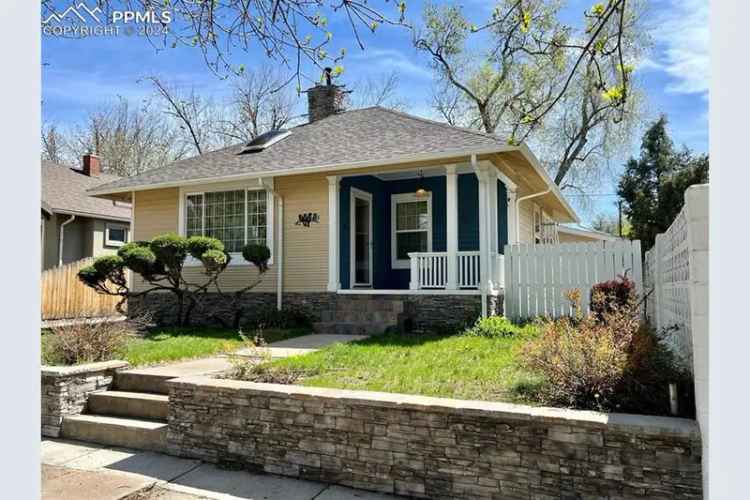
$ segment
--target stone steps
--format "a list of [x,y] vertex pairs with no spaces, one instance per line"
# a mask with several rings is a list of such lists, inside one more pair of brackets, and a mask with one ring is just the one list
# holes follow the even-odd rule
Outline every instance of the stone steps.
[[120,391],[168,395],[169,391],[166,382],[175,376],[150,373],[143,373],[136,370],[130,370],[116,373],[113,384],[115,389]]
[[383,333],[391,326],[396,326],[395,323],[383,322],[360,321],[356,322],[330,321],[332,322],[318,322],[313,324],[313,329],[315,333],[326,334],[351,335],[375,335]]
[[331,309],[321,313],[321,321],[313,325],[315,333],[350,334],[370,335],[382,333],[390,327],[396,327],[399,322],[399,317],[404,311],[404,305],[403,300],[384,296],[362,295],[339,295]]
[[168,412],[168,395],[120,391],[106,391],[91,394],[88,400],[87,411],[92,414],[113,416],[129,418],[137,418],[166,421]]
[[68,416],[63,419],[62,425],[61,436],[65,438],[111,446],[118,446],[137,449],[160,452],[166,451],[166,444],[167,422],[159,421],[118,417],[112,416],[82,414],[84,415]]
[[130,370],[116,373],[110,390],[89,394],[84,414],[64,417],[62,422],[61,437],[111,446],[119,446],[152,451],[166,451],[166,441],[168,406],[168,392],[166,381],[175,376]]

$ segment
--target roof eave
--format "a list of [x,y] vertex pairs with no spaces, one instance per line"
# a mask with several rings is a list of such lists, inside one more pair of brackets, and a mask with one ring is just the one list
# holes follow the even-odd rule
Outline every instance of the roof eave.
[[474,148],[451,150],[439,153],[404,155],[383,160],[378,160],[342,163],[331,164],[300,168],[293,168],[269,172],[259,172],[186,180],[171,181],[107,189],[106,185],[91,189],[86,192],[90,195],[100,197],[116,194],[155,189],[178,187],[201,184],[230,181],[235,180],[239,181],[264,177],[271,177],[326,172],[383,166],[404,163],[447,159],[465,156],[492,154],[513,151],[516,147],[499,145],[491,148]]
[[580,218],[564,196],[555,182],[551,179],[546,171],[541,164],[536,156],[526,144],[522,143],[521,145],[515,148],[517,150],[527,159],[534,169],[537,174],[543,179],[550,189],[550,191],[561,203],[565,209],[568,215],[572,218],[574,223],[580,223]]
[[88,218],[97,219],[110,220],[120,222],[131,222],[132,217],[122,217],[118,216],[87,212],[73,210],[52,208],[52,213],[57,214],[70,215],[74,215],[78,217],[84,217]]

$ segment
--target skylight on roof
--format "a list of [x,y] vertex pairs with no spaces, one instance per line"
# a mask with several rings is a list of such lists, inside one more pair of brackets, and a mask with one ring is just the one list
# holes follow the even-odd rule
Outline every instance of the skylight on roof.
[[242,151],[242,153],[260,152],[274,144],[289,136],[291,132],[287,130],[272,130],[258,136],[248,143]]

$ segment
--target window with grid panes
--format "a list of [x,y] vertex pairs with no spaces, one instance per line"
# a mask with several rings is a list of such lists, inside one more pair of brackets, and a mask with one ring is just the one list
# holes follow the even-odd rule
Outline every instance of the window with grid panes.
[[430,250],[429,242],[431,230],[430,199],[418,199],[399,194],[394,203],[395,211],[395,226],[393,230],[393,246],[395,250],[395,260],[403,264],[408,263],[410,252],[425,252]]
[[224,243],[227,252],[240,252],[246,244],[251,243],[266,245],[268,208],[266,191],[260,190],[233,190],[190,194],[186,196],[186,208],[185,219],[186,237],[200,235],[217,238]]

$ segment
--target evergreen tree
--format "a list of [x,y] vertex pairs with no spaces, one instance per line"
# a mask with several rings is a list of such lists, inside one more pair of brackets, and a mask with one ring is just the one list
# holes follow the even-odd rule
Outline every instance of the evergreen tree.
[[668,228],[681,209],[684,203],[684,192],[690,185],[708,182],[708,155],[694,156],[686,147],[681,151],[676,151],[667,131],[667,118],[662,115],[646,132],[643,137],[639,159],[630,158],[625,165],[625,171],[619,183],[618,194],[623,202],[623,212],[632,225],[630,238],[641,240],[644,249],[652,248],[656,234],[663,232]]

